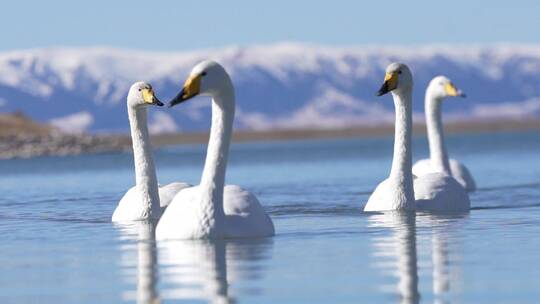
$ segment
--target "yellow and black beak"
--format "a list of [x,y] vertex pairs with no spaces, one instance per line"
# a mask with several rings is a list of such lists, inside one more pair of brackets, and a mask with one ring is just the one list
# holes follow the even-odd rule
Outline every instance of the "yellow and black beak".
[[383,84],[379,90],[376,94],[377,96],[381,96],[397,88],[398,82],[398,72],[397,71],[390,73],[386,73]]
[[155,95],[153,90],[150,88],[144,88],[143,90],[142,88],[142,93],[143,99],[146,104],[161,106],[165,105],[160,101],[159,101]]
[[169,102],[169,107],[172,107],[185,101],[199,94],[200,93],[201,79],[202,75],[198,74],[200,75],[191,76],[186,80],[180,93]]
[[453,83],[449,82],[444,85],[444,86],[446,93],[450,96],[466,97],[466,94],[464,93],[456,87]]

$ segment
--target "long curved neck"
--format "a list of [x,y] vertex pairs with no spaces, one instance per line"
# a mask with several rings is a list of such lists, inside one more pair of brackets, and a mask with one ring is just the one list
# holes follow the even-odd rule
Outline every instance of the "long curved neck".
[[412,172],[412,156],[411,147],[412,125],[412,90],[405,90],[398,93],[392,93],[394,100],[396,116],[395,121],[394,152],[390,178],[397,181],[397,185],[398,189],[396,201],[397,205],[395,209],[414,209],[414,194]]
[[144,108],[136,108],[128,106],[128,110],[133,148],[136,182],[136,186],[140,196],[144,207],[142,219],[158,219],[161,214],[157,179],[154,164],[152,157],[147,124],[147,110]]
[[433,167],[439,172],[450,174],[450,169],[448,156],[444,140],[444,133],[441,116],[441,104],[442,98],[434,97],[428,88],[426,93],[425,102],[426,125],[428,137],[430,154],[430,160]]
[[[205,164],[200,185],[203,211],[209,220],[214,220],[213,226],[218,227],[223,224],[224,220],[223,197],[226,169],[228,157],[229,147],[231,139],[235,108],[235,101],[234,90],[232,88],[223,91],[213,96],[212,105],[212,120],[208,147]],[[218,231],[222,229],[217,228]]]

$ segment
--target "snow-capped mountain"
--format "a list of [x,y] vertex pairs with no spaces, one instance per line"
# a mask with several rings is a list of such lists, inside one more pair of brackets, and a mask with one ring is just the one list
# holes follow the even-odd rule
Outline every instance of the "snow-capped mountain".
[[[62,48],[15,51],[0,53],[0,112],[20,111],[37,120],[49,122],[67,131],[109,131],[122,132],[128,130],[125,100],[128,88],[134,81],[145,80],[152,83],[158,96],[165,102],[177,93],[192,66],[203,59],[211,58],[221,62],[229,71],[236,86],[237,104],[236,124],[238,128],[255,129],[284,128],[333,128],[360,125],[385,123],[393,119],[393,105],[389,96],[375,97],[374,93],[381,84],[387,64],[393,61],[407,62],[415,77],[415,118],[422,119],[423,91],[431,78],[444,73],[469,96],[465,99],[456,98],[446,101],[444,108],[449,119],[479,119],[520,118],[540,115],[540,46],[523,46],[509,45],[461,47],[449,46],[336,48],[299,44],[275,44],[271,45],[169,53],[100,48]],[[150,111],[150,129],[154,132],[169,132],[185,130],[201,130],[209,125],[209,102],[202,97],[171,109],[152,107]]]

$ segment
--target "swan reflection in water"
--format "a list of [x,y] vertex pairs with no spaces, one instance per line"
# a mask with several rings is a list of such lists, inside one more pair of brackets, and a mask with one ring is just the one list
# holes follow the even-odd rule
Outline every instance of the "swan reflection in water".
[[[273,239],[269,238],[242,240],[196,240],[155,242],[155,227],[149,222],[139,221],[131,223],[115,223],[115,227],[119,229],[122,255],[121,260],[124,277],[127,283],[133,283],[135,276],[137,280],[137,291],[127,291],[122,294],[123,300],[131,301],[135,300],[139,303],[159,303],[161,299],[205,300],[211,303],[234,303],[234,297],[228,286],[243,282],[252,282],[262,277],[264,270],[263,262],[271,257],[271,250],[273,246]],[[159,270],[160,289],[159,294],[156,287],[158,279],[158,266]],[[133,240],[137,240],[135,251]],[[136,266],[136,277],[133,270]],[[251,288],[250,292],[258,292]]]
[[[375,236],[372,243],[375,248],[374,253],[376,262],[376,266],[398,278],[397,288],[392,286],[393,293],[396,289],[402,303],[420,303],[418,265],[417,236],[417,229],[428,229],[431,233],[429,251],[432,262],[432,287],[434,303],[448,303],[445,299],[449,293],[451,287],[455,287],[454,283],[460,281],[460,271],[455,271],[452,277],[449,269],[458,270],[457,264],[450,268],[450,257],[453,253],[448,243],[458,241],[452,235],[457,230],[455,223],[459,223],[466,214],[458,215],[446,215],[403,213],[387,213],[370,215],[368,224],[372,227],[391,229],[391,233]],[[420,263],[426,266],[427,263]]]
[[443,215],[431,214],[427,214],[417,217],[418,226],[423,227],[429,227],[431,231],[431,250],[432,272],[432,290],[434,297],[434,303],[438,304],[449,303],[448,297],[452,288],[454,294],[459,291],[458,283],[462,282],[460,270],[457,257],[457,250],[451,250],[460,244],[459,228],[462,224],[462,219],[469,217],[467,213],[461,214],[449,214]]
[[253,240],[211,240],[166,241],[158,243],[161,282],[163,283],[164,287],[161,293],[163,299],[205,300],[211,303],[234,303],[235,296],[229,287],[243,281],[255,281],[262,276],[263,268],[261,261],[269,258],[273,242],[272,238]]
[[[115,223],[114,226],[120,230],[120,240],[137,240],[136,248],[137,257],[133,257],[134,249],[132,243],[121,246],[122,252],[122,257],[121,261],[122,265],[125,270],[125,276],[128,282],[132,282],[133,274],[131,270],[136,266],[137,270],[137,293],[126,291],[123,295],[123,300],[132,300],[136,299],[138,303],[146,304],[147,303],[159,303],[159,297],[156,290],[157,276],[157,254],[155,238],[155,225],[148,221],[137,221],[130,223]],[[132,265],[136,261],[137,265]]]
[[377,267],[383,268],[382,271],[390,271],[391,274],[398,277],[397,290],[402,303],[418,303],[420,298],[418,287],[418,273],[416,243],[416,225],[415,221],[416,215],[413,213],[398,213],[394,212],[389,213],[369,215],[369,227],[390,228],[392,231],[390,235],[377,235],[372,243],[375,248],[374,253]]

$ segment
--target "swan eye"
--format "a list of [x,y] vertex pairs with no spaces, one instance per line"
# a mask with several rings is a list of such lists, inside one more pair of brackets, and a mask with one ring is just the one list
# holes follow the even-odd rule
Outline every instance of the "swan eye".
[[402,74],[402,71],[400,70],[399,69],[398,74]]
[[208,72],[204,71],[201,73],[201,77],[202,75],[203,77],[207,75],[207,73]]

